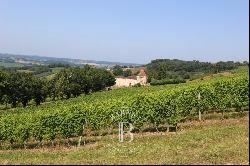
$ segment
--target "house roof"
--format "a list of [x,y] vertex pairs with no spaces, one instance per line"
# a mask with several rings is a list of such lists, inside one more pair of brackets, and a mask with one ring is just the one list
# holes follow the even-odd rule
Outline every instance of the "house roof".
[[138,75],[139,76],[146,76],[146,74],[144,70],[145,69],[141,69]]

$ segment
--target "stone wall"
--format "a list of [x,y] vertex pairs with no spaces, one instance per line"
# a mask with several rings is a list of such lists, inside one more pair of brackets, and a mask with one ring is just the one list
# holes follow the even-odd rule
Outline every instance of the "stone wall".
[[136,79],[128,78],[116,78],[116,85],[115,83],[114,87],[125,87],[132,86],[139,83],[142,85],[145,85],[146,83],[146,77],[137,76]]

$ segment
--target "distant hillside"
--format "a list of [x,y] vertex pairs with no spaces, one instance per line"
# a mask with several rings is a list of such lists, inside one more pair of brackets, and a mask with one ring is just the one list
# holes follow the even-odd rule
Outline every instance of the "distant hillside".
[[225,62],[221,61],[216,63],[204,62],[200,62],[196,60],[191,61],[187,61],[175,59],[155,59],[157,60],[152,60],[151,63],[147,64],[146,67],[147,72],[148,76],[148,80],[151,84],[151,85],[155,84],[156,85],[172,83],[181,83],[186,81],[187,79],[192,80],[197,78],[198,77],[202,77],[207,74],[213,74],[217,73],[231,70],[236,69],[240,66],[247,66],[248,62],[247,61],[241,62],[227,61]]
[[65,58],[47,57],[43,56],[27,55],[20,55],[4,53],[0,53],[0,66],[6,66],[4,67],[14,66],[18,66],[40,65],[47,65],[53,63],[57,63],[68,64],[73,66],[77,66],[85,64],[89,64],[101,67],[111,67],[117,64],[117,65],[128,66],[140,66],[143,64],[127,63],[117,62],[101,61],[89,60],[75,59]]

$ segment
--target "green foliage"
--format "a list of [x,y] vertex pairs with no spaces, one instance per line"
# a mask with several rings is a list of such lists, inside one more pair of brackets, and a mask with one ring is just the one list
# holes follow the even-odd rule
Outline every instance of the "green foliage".
[[9,77],[7,77],[6,86],[7,91],[7,95],[8,95],[10,100],[9,101],[12,105],[14,107],[16,106],[18,102],[21,102],[23,105],[25,107],[32,97],[33,88],[33,84],[32,79],[33,79],[32,75],[28,73],[23,73],[17,72],[15,73],[10,73]]
[[138,83],[132,86],[133,87],[141,87],[141,85],[142,84]]
[[115,79],[113,75],[109,72],[104,69],[100,69],[94,68],[88,65],[86,65],[82,68],[71,68],[65,69],[56,74],[54,78],[50,81],[51,86],[48,88],[52,91],[50,92],[57,97],[64,98],[66,97],[68,99],[72,96],[76,97],[83,93],[88,94],[91,92],[99,91],[104,89],[115,84]]
[[167,79],[175,79],[179,77],[186,79],[192,78],[193,80],[193,75],[194,75],[198,73],[216,73],[227,70],[231,70],[237,68],[238,66],[245,65],[238,62],[234,63],[233,61],[221,62],[220,62],[213,64],[206,62],[200,62],[195,60],[193,61],[184,61],[176,59],[171,60],[169,59],[155,59],[157,60],[152,60],[151,63],[150,63],[146,65],[148,76],[149,83],[152,79],[160,80]]
[[123,76],[126,77],[133,75],[132,74],[132,70],[130,69],[126,69],[128,70],[123,71]]
[[6,92],[7,94],[6,87],[6,80],[8,75],[7,74],[7,73],[0,70],[0,103],[2,103],[6,102],[5,100]]
[[[204,81],[187,84],[162,86],[156,86],[149,90],[147,87],[133,88],[126,88],[109,93],[100,93],[97,95],[90,95],[84,98],[70,99],[66,102],[59,101],[54,104],[31,108],[30,110],[19,110],[19,113],[9,114],[0,114],[0,141],[13,143],[19,141],[25,141],[30,139],[34,139],[38,141],[48,140],[52,141],[57,138],[68,138],[83,135],[83,125],[87,124],[93,130],[97,130],[106,128],[112,125],[116,125],[120,121],[133,123],[135,126],[139,127],[146,123],[152,123],[158,125],[162,123],[166,123],[172,125],[176,125],[187,118],[194,111],[200,111],[213,110],[226,111],[227,109],[236,108],[240,109],[249,106],[249,91],[249,77],[245,75],[239,75],[232,78],[221,77],[208,82]],[[197,100],[200,92],[201,99]]]
[[71,66],[69,64],[61,63],[52,63],[48,64],[49,69],[50,68],[54,68],[59,67],[69,68]]
[[33,99],[35,101],[36,105],[40,105],[41,102],[44,102],[47,96],[51,97],[54,101],[57,98],[64,98],[68,99],[71,97],[76,97],[83,93],[88,94],[91,92],[99,91],[103,90],[107,87],[111,86],[115,84],[115,79],[113,75],[108,71],[104,69],[99,69],[86,65],[82,68],[67,68],[62,70],[55,74],[55,75],[52,79],[48,79],[36,77],[31,73],[19,72],[15,71],[9,72],[0,71],[0,103],[8,103],[12,104],[12,107],[16,107],[20,102],[25,108],[29,101]]
[[173,79],[166,79],[158,80],[152,79],[150,83],[150,85],[161,85],[170,84],[174,84],[185,83],[186,82],[185,79],[184,79],[180,77],[179,78]]
[[48,94],[48,90],[46,86],[46,85],[48,82],[47,80],[43,80],[40,78],[33,77],[32,82],[33,83],[32,88],[32,97],[36,103],[36,105],[40,105],[41,102],[44,102]]
[[121,66],[117,65],[116,64],[113,68],[113,70],[112,70],[114,75],[117,76],[122,76],[123,74],[123,70]]
[[127,69],[123,70],[123,68],[127,68],[127,66],[125,66],[115,65],[112,70],[112,73],[116,76],[120,76],[127,77],[132,75],[132,70],[131,69]]
[[12,68],[15,67],[21,67],[24,65],[20,64],[13,62],[1,62],[0,60],[0,67]]
[[41,102],[45,100],[47,93],[46,89],[45,88],[45,82],[40,79],[35,77],[31,74],[30,73],[16,72],[7,73],[3,72],[0,72],[0,102],[5,104],[7,103],[12,104],[13,107],[16,107],[18,103],[23,103],[21,104],[25,107],[31,99],[34,99],[37,105]]

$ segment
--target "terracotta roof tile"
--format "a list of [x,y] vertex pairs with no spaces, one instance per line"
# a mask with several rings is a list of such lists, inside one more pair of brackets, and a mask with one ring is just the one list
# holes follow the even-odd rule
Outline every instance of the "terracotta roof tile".
[[139,74],[137,75],[140,76],[146,76],[146,74],[144,70],[145,69],[141,69]]

